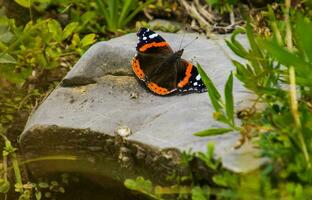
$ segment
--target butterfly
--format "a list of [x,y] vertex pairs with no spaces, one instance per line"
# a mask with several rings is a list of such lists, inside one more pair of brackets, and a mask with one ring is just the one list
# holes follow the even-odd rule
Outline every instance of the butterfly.
[[137,52],[131,62],[132,68],[136,77],[145,83],[149,90],[158,95],[167,95],[176,92],[182,93],[191,92],[205,92],[206,88],[196,67],[191,63],[181,58],[184,48],[174,52],[168,43],[160,35],[149,29],[143,27],[137,32],[138,40],[136,48]]

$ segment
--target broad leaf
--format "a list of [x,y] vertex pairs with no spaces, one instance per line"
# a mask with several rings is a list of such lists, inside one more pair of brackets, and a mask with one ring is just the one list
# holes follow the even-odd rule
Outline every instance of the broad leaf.
[[142,177],[137,177],[135,180],[131,179],[127,179],[125,180],[124,185],[129,189],[139,191],[145,193],[151,193],[153,190],[153,186],[151,181],[150,180],[146,180]]
[[3,43],[8,43],[13,37],[14,35],[9,31],[9,27],[5,26],[0,26],[0,41],[5,42]]
[[9,191],[10,187],[10,182],[9,181],[4,179],[0,179],[0,193],[7,193]]
[[61,42],[62,40],[62,36],[63,34],[62,29],[60,23],[56,20],[53,19],[53,20],[48,21],[48,24],[49,32],[53,34],[54,39],[58,42]]
[[95,41],[95,39],[96,35],[94,34],[89,34],[85,36],[81,41],[81,46],[84,47],[94,43]]
[[[192,200],[207,200],[207,198],[205,194],[205,193],[201,187],[197,186],[195,187],[193,187],[192,190]],[[207,192],[209,191],[207,187],[206,190],[207,188],[206,193],[210,194]]]
[[10,55],[6,53],[0,53],[0,64],[16,64],[17,62],[17,60],[13,57]]
[[62,37],[63,40],[68,38],[69,36],[73,34],[74,30],[75,31],[79,24],[78,22],[73,22],[69,24],[64,28],[63,32]]
[[15,0],[15,2],[22,6],[26,8],[30,8],[31,2],[31,0]]

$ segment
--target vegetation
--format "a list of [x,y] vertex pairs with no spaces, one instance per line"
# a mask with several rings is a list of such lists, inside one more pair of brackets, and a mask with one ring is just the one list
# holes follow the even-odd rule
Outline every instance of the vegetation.
[[[247,140],[251,138],[255,144],[261,149],[261,155],[272,160],[257,171],[247,174],[234,174],[222,168],[220,162],[213,158],[213,148],[210,144],[206,153],[186,154],[187,161],[194,159],[194,155],[205,163],[212,177],[213,184],[204,184],[197,182],[191,174],[190,176],[193,181],[191,185],[176,185],[161,191],[159,186],[152,186],[149,182],[140,178],[125,183],[130,189],[141,190],[146,193],[152,193],[152,197],[156,199],[186,199],[190,198],[198,200],[205,199],[250,199],[251,195],[255,199],[308,199],[312,197],[311,176],[311,157],[312,153],[311,136],[312,127],[310,122],[312,118],[311,106],[312,92],[310,77],[312,64],[310,55],[312,51],[311,41],[312,27],[311,17],[291,7],[290,1],[285,1],[283,8],[283,19],[278,20],[270,6],[266,12],[267,22],[270,26],[271,34],[265,36],[259,35],[253,31],[251,24],[247,23],[246,28],[237,29],[232,35],[231,39],[227,40],[227,44],[235,54],[247,61],[243,63],[236,60],[231,60],[236,68],[234,73],[230,74],[224,90],[224,100],[222,100],[221,95],[205,72],[198,66],[199,71],[204,82],[208,89],[208,95],[215,110],[213,115],[216,120],[225,124],[227,128],[208,129],[194,134],[201,137],[227,133],[234,130],[241,132],[242,139],[237,149]],[[249,90],[257,96],[252,107],[237,112],[237,116],[241,121],[239,125],[235,125],[232,89],[233,75]],[[249,41],[250,48],[246,49],[243,45],[236,40],[237,33],[246,33]],[[261,110],[256,109],[258,104],[262,104],[265,108]],[[145,186],[141,188],[139,183]],[[170,198],[165,196],[171,194]]]
[[[261,155],[272,160],[259,170],[246,174],[236,174],[223,168],[221,161],[214,158],[214,144],[207,144],[207,152],[183,152],[182,163],[184,167],[191,168],[190,163],[195,160],[205,166],[210,173],[210,177],[192,173],[185,177],[175,177],[178,184],[168,187],[156,185],[142,177],[124,182],[127,188],[141,192],[154,199],[250,199],[251,194],[255,199],[309,199],[312,195],[312,178],[311,162],[312,150],[310,133],[312,132],[312,84],[310,80],[312,64],[312,26],[311,1],[295,1],[285,0],[276,5],[269,5],[260,13],[263,18],[263,27],[252,17],[246,19],[247,25],[236,28],[230,39],[226,41],[229,48],[246,62],[232,61],[236,69],[229,76],[225,85],[223,97],[199,65],[198,69],[208,90],[209,99],[215,110],[213,115],[216,120],[224,124],[224,128],[209,128],[194,134],[203,137],[236,131],[241,133],[242,139],[236,147],[239,148],[247,140],[252,140],[261,151]],[[39,181],[35,183],[23,179],[21,166],[25,161],[21,161],[13,142],[21,132],[28,115],[36,104],[50,90],[54,88],[65,74],[90,45],[99,40],[104,40],[135,29],[135,21],[145,24],[142,10],[148,19],[155,13],[160,16],[171,16],[170,11],[178,12],[176,2],[157,0],[80,0],[76,1],[28,0],[14,0],[18,5],[26,8],[29,21],[25,23],[17,18],[9,17],[4,7],[0,11],[0,134],[3,140],[0,192],[7,194],[13,187],[20,199],[35,199],[50,198],[52,194],[65,192],[64,186],[69,184],[71,179],[65,174],[57,181]],[[230,17],[226,26],[230,25],[230,32],[239,24],[235,18],[242,2],[233,0],[225,1],[211,0],[190,2],[182,0],[178,1],[186,10],[199,7],[203,4],[207,4],[209,9]],[[252,107],[238,111],[234,108],[233,81],[236,77],[245,87],[257,96]],[[211,23],[220,23],[222,19],[210,16],[201,9],[201,14],[188,16],[198,22],[200,28],[207,32],[213,31]],[[250,46],[247,50],[235,37],[241,33],[246,33]],[[255,30],[265,27],[269,30],[263,34]],[[263,110],[257,110],[258,104],[265,105]],[[76,159],[59,157],[41,159]],[[9,173],[14,174],[15,180],[9,178]],[[176,15],[181,17],[180,21],[185,21],[183,15]]]

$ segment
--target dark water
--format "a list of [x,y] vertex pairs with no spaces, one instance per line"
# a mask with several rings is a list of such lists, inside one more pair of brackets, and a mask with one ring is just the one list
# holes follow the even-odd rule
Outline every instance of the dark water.
[[[52,193],[51,198],[46,198],[42,194],[42,199],[69,200],[145,200],[150,199],[147,197],[127,189],[121,184],[115,183],[107,183],[107,185],[101,185],[82,177],[78,177],[79,181],[75,182],[71,182],[69,185],[64,187],[65,191],[64,193]],[[6,198],[4,194],[0,194],[0,200],[17,200],[19,197],[19,195],[11,190],[13,189],[12,187]],[[51,177],[48,178],[51,179]]]

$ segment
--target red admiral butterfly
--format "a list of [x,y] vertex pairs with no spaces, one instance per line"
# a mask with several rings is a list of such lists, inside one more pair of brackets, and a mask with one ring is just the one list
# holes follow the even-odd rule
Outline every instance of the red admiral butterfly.
[[201,79],[196,67],[195,67],[189,62],[181,58],[184,49],[174,52],[166,41],[161,36],[149,29],[143,27],[137,32],[138,42],[136,47],[137,53],[132,61],[132,67],[135,74],[139,79],[143,81],[151,91],[159,95],[166,95],[176,91],[183,93],[184,92],[205,92],[206,90],[205,86]]

